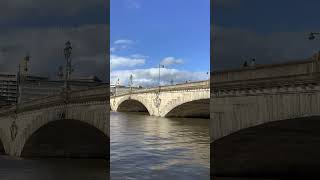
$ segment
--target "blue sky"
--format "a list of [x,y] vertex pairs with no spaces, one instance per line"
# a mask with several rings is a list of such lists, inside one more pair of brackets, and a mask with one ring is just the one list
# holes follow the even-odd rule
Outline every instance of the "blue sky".
[[239,68],[244,61],[254,57],[259,64],[266,64],[284,62],[309,58],[314,53],[319,50],[320,44],[320,40],[308,41],[308,34],[312,31],[320,31],[320,21],[317,19],[318,15],[318,8],[320,5],[320,1],[316,0],[270,0],[266,1],[248,0],[214,0],[212,15],[213,19],[214,42],[213,57],[213,69],[218,69]]
[[111,83],[114,83],[117,78],[120,78],[120,83],[127,85],[130,74],[134,74],[134,85],[152,86],[157,83],[157,75],[154,68],[156,68],[160,62],[165,65],[165,69],[160,70],[163,72],[162,84],[166,84],[170,82],[170,75],[175,83],[191,80],[195,81],[208,78],[206,72],[210,71],[210,4],[209,0],[176,0],[172,1],[168,0],[157,1],[153,0],[111,0],[110,40],[111,52]]

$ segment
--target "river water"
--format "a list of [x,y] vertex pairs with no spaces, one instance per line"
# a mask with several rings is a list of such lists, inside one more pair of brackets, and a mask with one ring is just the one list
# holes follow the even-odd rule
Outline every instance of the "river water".
[[14,158],[6,156],[0,156],[0,179],[3,180],[74,180],[105,180],[109,179],[109,171],[107,167],[107,161],[103,160],[77,159],[30,159]]
[[202,119],[176,118],[172,119],[132,113],[123,113],[111,112],[110,124],[111,138],[111,175],[106,160],[88,159],[32,159],[16,158],[5,156],[0,156],[0,180],[69,180],[73,179],[80,180],[108,180],[110,175],[112,180],[144,180],[148,179],[161,180],[208,180],[210,171],[209,134],[208,130],[209,124],[209,119]]
[[111,140],[111,180],[145,180],[149,179],[156,180],[206,180],[210,179],[210,161],[209,119],[181,118],[164,118],[134,113],[125,113],[111,112],[110,124]]

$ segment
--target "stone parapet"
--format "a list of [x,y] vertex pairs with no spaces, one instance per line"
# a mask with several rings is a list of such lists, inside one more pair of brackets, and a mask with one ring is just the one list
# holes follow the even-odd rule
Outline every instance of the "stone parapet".
[[115,96],[112,96],[112,98],[116,97],[123,96],[130,94],[135,94],[150,93],[154,93],[159,91],[159,88],[161,92],[176,91],[190,90],[201,89],[210,89],[210,84],[209,80],[205,80],[207,81],[201,81],[189,83],[173,85],[165,86],[158,87],[145,89],[137,90],[132,91],[131,93],[127,93],[119,94]]

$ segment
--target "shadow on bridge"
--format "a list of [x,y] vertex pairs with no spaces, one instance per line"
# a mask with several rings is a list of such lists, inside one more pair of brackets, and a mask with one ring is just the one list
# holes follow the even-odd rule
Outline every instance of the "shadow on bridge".
[[6,154],[5,151],[5,149],[2,141],[0,141],[0,155],[2,155]]
[[102,158],[109,159],[109,143],[110,139],[102,132],[98,129],[84,122],[76,120],[57,120],[44,125],[31,135],[26,142],[22,151],[21,156],[24,157],[53,157],[57,158],[61,157],[78,158]]
[[312,116],[293,119],[277,121],[264,124],[244,129],[217,140],[211,144],[211,152],[213,159],[211,159],[213,170],[213,175],[217,177],[223,177],[280,178],[299,178],[304,179],[307,177],[319,177],[320,157],[320,116]]

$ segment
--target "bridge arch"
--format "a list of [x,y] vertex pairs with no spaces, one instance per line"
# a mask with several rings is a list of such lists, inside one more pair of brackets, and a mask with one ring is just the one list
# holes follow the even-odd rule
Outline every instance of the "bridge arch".
[[[73,157],[82,158],[86,157],[95,158],[104,158],[109,159],[109,143],[110,139],[108,125],[106,122],[107,114],[107,109],[104,104],[88,105],[90,104],[70,104],[66,112],[65,106],[61,106],[24,113],[21,118],[20,121],[24,119],[27,123],[23,129],[18,134],[14,142],[11,154],[18,156],[27,156],[40,157],[44,156],[49,157]],[[72,145],[67,143],[73,143]],[[77,147],[78,149],[72,148]]]
[[174,116],[183,117],[203,117],[207,118],[210,117],[210,91],[208,88],[207,90],[198,92],[199,91],[188,91],[180,94],[175,98],[172,99],[165,104],[160,107],[162,107],[160,111],[162,117],[170,117]]
[[117,111],[136,112],[147,112],[150,116],[152,113],[152,108],[148,106],[151,103],[147,102],[146,98],[145,98],[140,95],[128,95],[121,98],[121,99],[116,102],[118,103],[114,105],[114,110]]
[[186,117],[205,118],[210,118],[210,99],[200,99],[188,102],[187,102],[180,104],[177,105],[173,108],[171,110],[169,109],[168,113],[165,114],[165,117]]
[[108,138],[103,132],[89,124],[85,122],[78,120],[74,120],[69,119],[65,120],[60,120],[52,121],[44,125],[39,128],[26,140],[21,152],[20,156],[25,157],[65,157],[88,158],[108,158]]
[[[287,119],[272,121],[249,127],[242,129],[215,140],[211,145],[214,149],[215,171],[215,175],[220,176],[232,173],[236,176],[251,176],[264,174],[282,176],[289,175],[286,173],[293,172],[299,174],[307,174],[312,171],[316,172],[318,169],[312,167],[319,167],[320,155],[318,152],[320,145],[319,137],[320,137],[320,114],[305,114],[305,115],[294,117]],[[311,166],[310,162],[312,162],[312,166],[307,169],[305,168],[307,164]],[[227,162],[228,166],[224,166]]]
[[[217,128],[213,129],[216,130],[215,135],[217,135],[213,137],[213,141],[217,141],[227,136],[233,135],[239,133],[237,132],[245,131],[248,129],[257,128],[265,126],[269,126],[275,124],[279,124],[287,122],[293,120],[306,120],[309,118],[319,117],[317,118],[320,123],[320,113],[307,113],[303,114],[288,114],[284,117],[282,118],[266,119],[262,120],[256,119],[256,121],[255,122],[247,123],[242,123],[239,127],[239,123],[237,127],[238,128],[229,129],[225,130],[223,135],[221,131],[219,133]],[[218,113],[213,113],[214,123],[216,124],[218,123],[217,119],[224,120],[223,117],[226,114]],[[235,122],[238,120],[234,120],[233,124],[236,125]],[[213,127],[217,127],[219,126],[213,125]],[[225,123],[229,123],[231,122],[227,122]],[[223,127],[225,126],[221,126],[219,127]]]

